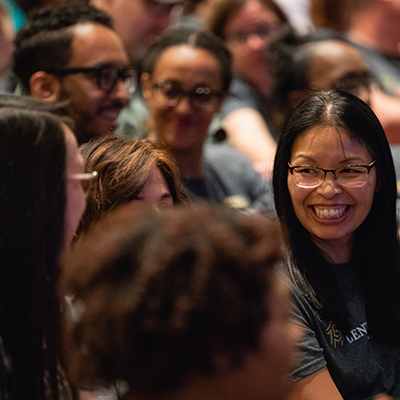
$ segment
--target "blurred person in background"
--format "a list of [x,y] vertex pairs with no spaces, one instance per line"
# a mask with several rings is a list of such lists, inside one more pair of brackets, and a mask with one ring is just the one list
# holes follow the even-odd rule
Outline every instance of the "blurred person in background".
[[144,97],[150,112],[148,124],[148,134],[162,141],[173,155],[179,167],[183,183],[193,201],[203,200],[227,204],[235,208],[259,210],[273,210],[271,194],[267,184],[242,153],[224,146],[205,145],[208,128],[213,117],[219,110],[227,94],[231,80],[231,55],[218,38],[203,31],[182,28],[170,31],[150,48],[143,61],[143,72],[141,77]]
[[[138,72],[138,76],[140,76],[141,70],[141,64],[144,56],[150,45],[162,36],[167,28],[179,20],[183,9],[183,0],[92,0],[90,3],[106,12],[112,17],[116,31],[121,38],[125,46],[131,64]],[[130,94],[129,105],[119,114],[119,126],[118,133],[124,136],[128,134],[136,137],[140,137],[142,133],[142,126],[143,122],[148,116],[148,111],[143,101],[142,93],[139,81],[136,93]]]
[[400,38],[400,28],[398,23],[400,16],[400,6],[398,0],[312,0],[311,16],[315,27],[321,27],[345,33],[349,39],[362,53],[371,71],[374,80],[383,92],[391,96],[400,97],[400,52],[399,48]]
[[332,31],[321,30],[305,35],[299,35],[289,29],[273,42],[270,47],[270,59],[273,71],[274,83],[273,96],[284,116],[283,121],[292,112],[296,105],[306,98],[311,92],[326,91],[335,89],[349,92],[357,96],[370,105],[379,118],[382,124],[390,144],[400,144],[400,100],[396,97],[385,94],[373,81],[372,73],[364,59],[362,52],[343,36]]
[[275,153],[277,133],[274,129],[274,104],[271,94],[272,83],[270,67],[267,57],[269,44],[273,38],[277,36],[282,26],[288,24],[287,18],[278,5],[272,0],[221,0],[216,5],[210,17],[209,26],[210,31],[223,40],[232,55],[234,79],[230,89],[229,95],[222,105],[220,116],[222,120],[222,128],[226,131],[228,143],[244,152],[251,161],[254,167],[258,171],[266,178],[271,177],[273,158]]
[[92,0],[91,3],[96,7],[105,11],[112,17],[116,31],[123,41],[130,59],[131,65],[138,69],[140,68],[140,64],[149,46],[162,36],[163,32],[172,24],[176,11],[176,19],[178,19],[182,10],[183,0]]

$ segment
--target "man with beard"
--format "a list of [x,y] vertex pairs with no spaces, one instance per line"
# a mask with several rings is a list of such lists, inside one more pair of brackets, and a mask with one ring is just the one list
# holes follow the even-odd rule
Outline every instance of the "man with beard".
[[[91,0],[91,4],[109,14],[113,19],[116,31],[120,36],[123,41],[129,57],[131,64],[136,70],[140,70],[140,66],[143,58],[147,50],[156,40],[162,36],[165,30],[178,20],[182,11],[183,0]],[[130,99],[129,106],[124,109],[119,118],[119,127],[118,132],[124,135],[129,134],[135,136],[140,136],[142,132],[141,128],[144,120],[148,117],[148,111],[144,103],[140,86],[137,91]]]
[[121,110],[128,104],[129,94],[133,92],[135,84],[135,72],[131,70],[128,57],[121,39],[113,29],[111,18],[104,12],[86,4],[73,3],[68,5],[40,9],[30,15],[17,35],[13,69],[20,82],[22,93],[48,101],[68,100],[67,108],[76,125],[75,130],[79,143],[87,142],[92,136],[104,136],[114,131],[118,125],[117,119]]

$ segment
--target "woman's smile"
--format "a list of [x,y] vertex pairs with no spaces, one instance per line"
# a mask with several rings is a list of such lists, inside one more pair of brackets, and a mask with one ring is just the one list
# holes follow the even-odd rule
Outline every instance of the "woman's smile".
[[[376,169],[372,168],[364,185],[359,187],[353,187],[343,186],[332,172],[350,165],[369,165],[373,158],[365,146],[350,138],[345,130],[329,127],[321,127],[317,126],[298,136],[293,144],[290,162],[291,166],[305,166],[322,168],[329,170],[324,176],[320,184],[315,187],[300,187],[295,183],[293,174],[288,171],[288,186],[294,211],[299,221],[310,234],[319,241],[317,245],[321,247],[321,243],[329,243],[330,247],[338,245],[351,247],[354,232],[363,222],[370,212],[376,189]],[[301,173],[306,174],[309,170],[305,169]]]

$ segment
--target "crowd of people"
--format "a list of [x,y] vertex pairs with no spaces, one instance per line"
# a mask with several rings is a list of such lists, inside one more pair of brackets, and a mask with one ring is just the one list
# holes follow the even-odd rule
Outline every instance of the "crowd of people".
[[400,244],[399,240],[400,200],[396,176],[400,173],[400,27],[400,8],[394,0],[337,1],[245,0],[0,0],[0,165],[0,214],[0,400],[286,400],[319,400],[400,399]]

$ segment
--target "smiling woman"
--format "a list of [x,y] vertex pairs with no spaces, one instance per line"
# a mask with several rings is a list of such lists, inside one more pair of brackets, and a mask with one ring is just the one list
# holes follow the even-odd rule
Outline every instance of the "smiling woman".
[[143,61],[143,68],[141,78],[144,98],[149,110],[148,133],[164,143],[175,159],[181,174],[183,183],[193,201],[205,201],[223,203],[236,208],[251,208],[255,210],[272,211],[272,201],[268,185],[254,169],[247,158],[239,152],[225,146],[205,145],[208,129],[213,117],[218,111],[228,92],[232,76],[230,53],[219,39],[201,30],[181,28],[172,30],[151,46]]
[[295,287],[295,296],[298,307],[296,317],[307,333],[301,345],[302,360],[294,372],[297,399],[343,399],[369,398],[383,391],[397,398],[400,394],[400,382],[392,378],[400,367],[400,300],[398,294],[400,282],[400,255],[396,219],[396,180],[390,149],[384,132],[377,118],[368,106],[354,95],[342,92],[322,92],[307,99],[297,108],[288,121],[279,142],[274,167],[274,196],[278,215],[286,232],[287,242],[291,254],[287,269]]

